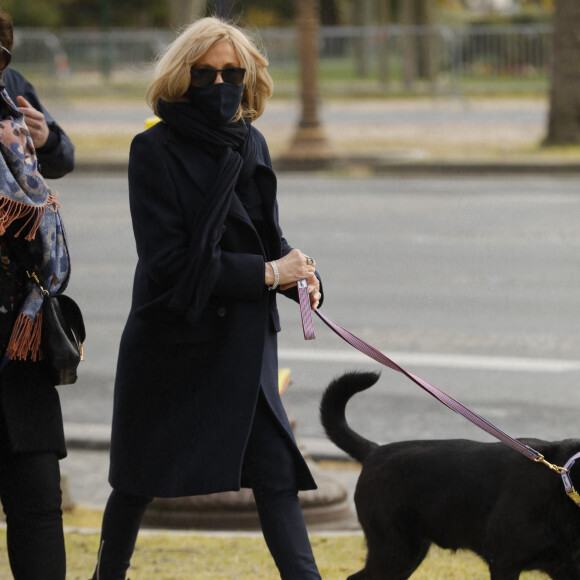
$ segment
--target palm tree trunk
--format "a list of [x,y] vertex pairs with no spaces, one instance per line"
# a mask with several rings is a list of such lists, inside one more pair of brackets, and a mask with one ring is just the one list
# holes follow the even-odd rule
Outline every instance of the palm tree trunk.
[[556,0],[554,18],[553,43],[553,56],[548,133],[544,144],[548,145],[580,144],[580,2],[576,0]]

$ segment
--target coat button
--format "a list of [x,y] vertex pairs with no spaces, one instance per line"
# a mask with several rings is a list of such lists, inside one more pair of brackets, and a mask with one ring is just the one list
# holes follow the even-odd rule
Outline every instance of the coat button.
[[226,224],[222,224],[222,228],[221,226],[222,232],[224,232],[228,229],[227,228]]
[[225,317],[226,313],[226,308],[224,307],[219,307],[217,311],[217,315],[222,318]]

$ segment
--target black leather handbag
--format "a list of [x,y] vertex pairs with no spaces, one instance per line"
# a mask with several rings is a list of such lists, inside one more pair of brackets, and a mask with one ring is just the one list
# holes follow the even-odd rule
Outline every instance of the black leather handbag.
[[83,359],[83,343],[86,337],[84,322],[80,308],[73,299],[62,294],[54,296],[45,296],[42,309],[43,315],[41,345],[44,359],[48,367],[55,385],[64,385],[76,383],[77,378],[77,369],[79,364]]
[[28,274],[36,283],[44,296],[42,313],[41,347],[45,364],[55,385],[64,385],[76,383],[77,377],[77,369],[80,362],[84,359],[83,352],[83,345],[86,335],[83,317],[80,308],[72,298],[63,294],[50,296],[40,283],[37,274]]

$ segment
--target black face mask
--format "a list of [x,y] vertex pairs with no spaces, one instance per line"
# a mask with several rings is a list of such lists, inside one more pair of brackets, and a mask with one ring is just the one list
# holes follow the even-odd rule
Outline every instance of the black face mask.
[[243,84],[235,85],[228,83],[219,83],[204,87],[198,87],[190,86],[187,92],[187,95],[191,101],[207,118],[212,123],[218,125],[225,125],[234,117],[240,105],[244,86]]

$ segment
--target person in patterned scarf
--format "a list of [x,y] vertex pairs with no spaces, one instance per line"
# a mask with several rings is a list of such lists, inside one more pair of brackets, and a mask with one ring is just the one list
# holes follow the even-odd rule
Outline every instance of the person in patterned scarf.
[[[29,118],[32,125],[41,120],[36,114],[18,108],[6,90],[2,88],[0,95],[0,498],[6,516],[8,556],[14,580],[65,580],[66,560],[62,519],[59,459],[66,456],[63,422],[59,396],[43,362],[40,344],[42,294],[26,273],[35,271],[51,293],[58,293],[66,287],[69,275],[68,251],[56,199],[40,172],[35,140],[38,144],[38,134],[27,127],[25,117]],[[0,81],[11,59],[12,23],[7,15],[0,12]],[[45,150],[48,172],[55,177],[64,175],[71,169],[58,154]]]

